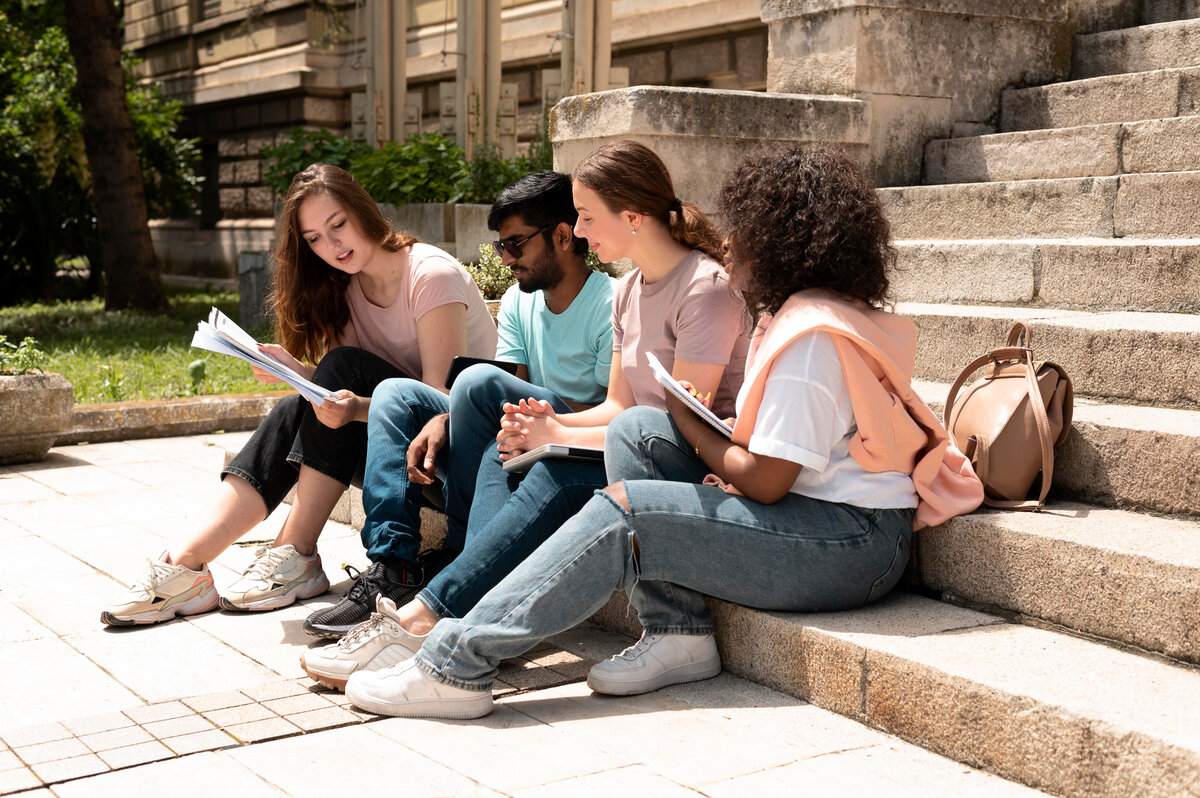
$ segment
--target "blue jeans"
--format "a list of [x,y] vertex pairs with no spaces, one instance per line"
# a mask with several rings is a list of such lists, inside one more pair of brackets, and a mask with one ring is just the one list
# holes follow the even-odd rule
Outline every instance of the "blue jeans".
[[438,681],[470,689],[489,689],[500,660],[523,653],[545,637],[569,629],[602,608],[615,589],[625,589],[647,633],[705,634],[713,629],[703,595],[774,611],[825,611],[856,608],[884,596],[902,577],[911,546],[911,510],[857,508],[792,494],[769,506],[696,483],[706,470],[664,411],[635,407],[616,418],[607,432],[606,461],[610,478],[623,481],[630,510],[601,492],[491,591],[464,618],[439,621],[417,656],[418,665]]
[[400,378],[381,381],[372,395],[367,426],[367,448],[363,487],[363,504],[365,515],[361,538],[370,562],[401,560],[415,566],[421,543],[420,529],[421,487],[412,485],[407,476],[407,450],[410,442],[429,420],[448,409],[450,399],[440,391],[414,379]]
[[[475,479],[459,478],[457,469],[448,481],[447,506],[471,504],[462,553],[435,577],[417,598],[441,617],[462,617],[476,602],[534,550],[589,499],[597,487],[605,485],[603,467],[598,464],[543,460],[523,475],[505,473],[494,442],[504,402],[533,397],[549,401],[558,413],[570,413],[570,407],[549,389],[535,386],[491,366],[474,366],[462,372],[451,391],[451,461],[466,463],[474,451]],[[473,436],[464,443],[461,436]]]

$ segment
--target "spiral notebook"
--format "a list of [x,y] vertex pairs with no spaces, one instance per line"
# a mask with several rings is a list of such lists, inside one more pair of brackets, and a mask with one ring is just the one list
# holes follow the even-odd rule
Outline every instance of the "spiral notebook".
[[726,438],[731,439],[733,431],[732,427],[717,416],[671,376],[654,354],[648,352],[646,355],[647,361],[657,381],[665,388],[681,400],[706,423]]

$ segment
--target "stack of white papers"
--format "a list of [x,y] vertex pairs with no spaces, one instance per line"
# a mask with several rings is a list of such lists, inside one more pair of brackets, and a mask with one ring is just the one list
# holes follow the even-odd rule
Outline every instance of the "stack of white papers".
[[653,353],[647,352],[647,361],[657,381],[673,394],[680,399],[705,422],[729,440],[732,436],[733,430],[731,426],[718,417],[670,375]]
[[258,342],[224,314],[214,307],[211,311],[208,320],[199,323],[191,343],[193,347],[240,358],[270,373],[294,388],[303,396],[315,405],[321,405],[325,398],[332,396],[334,392],[317,385],[274,358],[260,351]]

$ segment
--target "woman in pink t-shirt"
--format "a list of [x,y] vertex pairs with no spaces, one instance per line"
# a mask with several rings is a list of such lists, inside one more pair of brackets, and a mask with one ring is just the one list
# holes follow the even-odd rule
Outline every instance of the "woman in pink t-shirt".
[[651,352],[676,378],[688,380],[716,398],[718,410],[732,413],[748,345],[749,319],[720,262],[720,240],[711,224],[696,206],[677,199],[667,167],[655,153],[637,142],[622,140],[603,146],[582,160],[573,176],[573,200],[579,214],[575,230],[606,263],[628,257],[637,267],[621,280],[613,300],[613,351],[607,397],[600,405],[579,412],[556,415],[549,403],[514,395],[506,406],[498,448],[480,462],[463,551],[415,599],[399,607],[383,601],[378,604],[390,634],[377,634],[378,624],[364,637],[348,633],[345,643],[306,653],[306,669],[313,675],[315,662],[342,676],[360,666],[380,667],[387,657],[372,661],[372,655],[396,640],[415,651],[426,633],[442,618],[460,618],[607,483],[604,463],[550,459],[537,462],[523,476],[503,472],[504,460],[548,442],[603,449],[608,423],[626,408],[641,406],[666,409],[664,390],[652,376],[646,357]]
[[[217,494],[189,539],[149,561],[148,573],[102,613],[103,623],[117,626],[154,623],[213,609],[268,610],[325,592],[329,586],[315,542],[335,504],[362,465],[366,450],[366,423],[372,390],[383,380],[403,377],[420,386],[436,416],[450,362],[457,355],[493,358],[497,332],[480,293],[463,267],[451,256],[391,228],[363,187],[342,168],[316,163],[294,176],[278,222],[271,298],[279,343],[260,345],[263,351],[336,394],[318,407],[295,395],[282,398],[239,454],[225,467]],[[207,564],[271,513],[293,486],[297,492],[287,519],[271,544],[261,547],[240,579],[219,597]],[[262,382],[278,381],[256,367],[255,374]]]

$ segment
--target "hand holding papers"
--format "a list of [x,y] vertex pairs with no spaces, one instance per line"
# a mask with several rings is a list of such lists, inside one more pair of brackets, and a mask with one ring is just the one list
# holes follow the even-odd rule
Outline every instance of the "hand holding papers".
[[718,417],[677,381],[671,375],[663,366],[653,353],[646,352],[647,361],[656,379],[668,391],[677,397],[707,424],[728,439],[732,437],[733,428]]
[[315,405],[321,405],[325,398],[332,396],[334,392],[317,385],[282,363],[259,350],[259,343],[219,310],[213,307],[207,320],[200,322],[191,342],[192,346],[214,352],[238,357],[271,374],[293,387],[303,396]]

